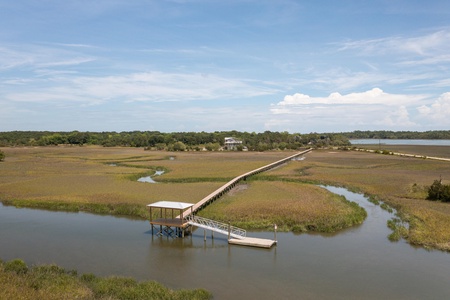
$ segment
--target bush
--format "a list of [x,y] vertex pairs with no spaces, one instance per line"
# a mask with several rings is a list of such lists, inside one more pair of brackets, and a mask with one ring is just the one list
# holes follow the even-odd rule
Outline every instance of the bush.
[[435,201],[450,202],[450,185],[446,185],[442,184],[442,179],[438,179],[440,180],[435,180],[432,185],[428,188],[428,195],[427,199],[430,200]]
[[5,271],[15,272],[17,274],[24,274],[28,272],[28,268],[26,264],[23,260],[19,259],[15,259],[5,263],[4,268]]
[[4,152],[0,150],[0,161],[4,161],[5,157],[5,153]]

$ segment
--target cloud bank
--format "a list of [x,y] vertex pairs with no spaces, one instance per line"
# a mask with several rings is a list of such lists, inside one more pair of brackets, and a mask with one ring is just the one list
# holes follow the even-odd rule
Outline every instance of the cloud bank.
[[270,110],[273,117],[266,123],[266,127],[279,130],[283,129],[296,131],[314,131],[314,124],[323,131],[336,131],[336,127],[341,131],[351,131],[356,129],[369,130],[379,129],[402,130],[427,130],[431,128],[450,128],[450,93],[444,93],[436,100],[427,95],[388,94],[379,88],[374,88],[364,92],[351,93],[343,95],[337,92],[332,93],[326,97],[315,97],[300,93],[296,93],[292,95],[286,95],[282,101],[271,105]]

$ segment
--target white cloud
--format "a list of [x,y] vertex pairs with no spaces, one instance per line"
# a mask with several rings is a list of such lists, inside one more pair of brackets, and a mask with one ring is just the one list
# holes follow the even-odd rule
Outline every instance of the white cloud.
[[375,124],[380,126],[395,127],[407,128],[412,126],[416,126],[418,124],[416,124],[410,120],[409,113],[405,106],[401,106],[394,110],[392,110],[387,112],[385,118],[378,122],[375,122]]
[[12,45],[0,47],[0,70],[12,70],[26,66],[33,70],[39,70],[39,68],[45,68],[67,66],[74,66],[95,61],[96,59],[94,56],[80,53],[64,49],[30,44],[25,44],[21,45]]
[[340,51],[355,50],[359,51],[359,53],[369,55],[382,55],[396,53],[409,53],[423,56],[436,54],[436,52],[444,52],[450,50],[450,28],[446,28],[429,34],[415,37],[392,37],[345,42],[341,44],[339,49]]
[[431,65],[447,63],[450,63],[450,55],[446,54],[442,54],[444,55],[438,55],[412,60],[400,62],[399,65],[410,66]]
[[279,106],[313,105],[321,104],[330,105],[348,104],[361,105],[373,105],[375,104],[393,106],[397,106],[401,104],[410,104],[419,101],[425,97],[421,95],[409,95],[391,94],[383,92],[380,88],[374,88],[368,91],[359,93],[351,93],[346,95],[342,95],[337,92],[332,93],[327,97],[312,97],[303,94],[297,93],[293,95],[286,95],[283,100],[276,105]]
[[55,61],[39,63],[35,66],[40,67],[51,67],[68,66],[77,65],[90,62],[97,60],[96,59],[88,57],[75,57],[77,58],[73,58]]
[[120,76],[94,77],[58,77],[40,83],[39,87],[33,88],[31,83],[25,92],[5,93],[3,97],[11,101],[24,102],[47,102],[80,101],[86,104],[96,104],[115,99],[125,102],[144,101],[160,102],[165,101],[181,101],[227,99],[233,99],[241,97],[250,97],[273,94],[277,91],[269,87],[255,84],[244,80],[227,78],[214,75],[154,72],[136,73]]
[[314,97],[300,93],[285,96],[283,101],[271,105],[270,110],[272,116],[266,123],[266,127],[271,130],[287,130],[297,132],[317,131],[321,132],[348,131],[359,129],[375,130],[380,129],[403,130],[419,130],[424,127],[437,125],[432,119],[422,120],[416,108],[419,107],[422,114],[439,109],[444,112],[440,115],[449,114],[448,109],[450,94],[442,97],[435,103],[428,106],[422,104],[431,102],[428,95],[421,95],[392,94],[384,92],[378,88],[374,88],[365,92],[342,94],[335,92],[326,97]]
[[441,126],[441,128],[444,126],[448,128],[450,125],[450,92],[448,92],[443,94],[435,101],[430,105],[423,105],[417,108],[418,112],[424,117],[433,120],[436,124]]

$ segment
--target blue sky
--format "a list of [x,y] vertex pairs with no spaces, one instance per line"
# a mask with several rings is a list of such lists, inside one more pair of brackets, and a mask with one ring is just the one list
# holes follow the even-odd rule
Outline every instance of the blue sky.
[[64,0],[0,0],[0,130],[103,131],[156,130],[163,132],[234,130],[251,132],[286,131],[293,133],[326,132],[340,132],[358,130],[407,130],[418,131],[450,129],[450,0],[334,0],[300,1],[278,0],[233,0],[223,1],[201,0]]

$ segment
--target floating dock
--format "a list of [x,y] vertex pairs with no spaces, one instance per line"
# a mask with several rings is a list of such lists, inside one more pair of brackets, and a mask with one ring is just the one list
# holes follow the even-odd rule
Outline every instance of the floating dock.
[[233,238],[228,240],[229,244],[246,246],[264,248],[270,248],[277,243],[275,240],[257,238],[247,237],[242,239],[237,239]]

